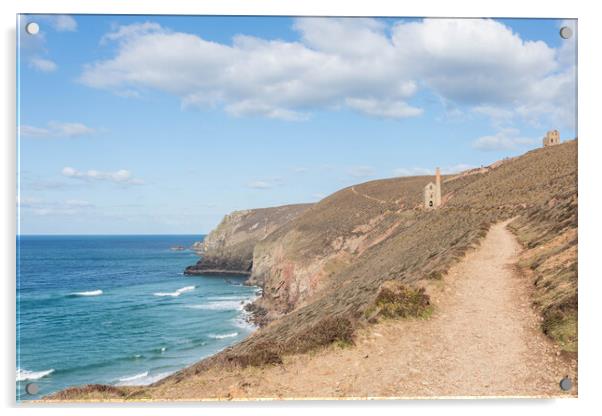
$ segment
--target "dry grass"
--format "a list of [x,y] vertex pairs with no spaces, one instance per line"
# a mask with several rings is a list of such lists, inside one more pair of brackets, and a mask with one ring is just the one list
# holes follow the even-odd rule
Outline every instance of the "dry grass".
[[577,294],[577,203],[576,194],[568,193],[549,201],[547,210],[532,210],[526,215],[513,222],[510,227],[527,249],[523,255],[519,265],[532,276],[534,287],[534,304],[543,317],[542,330],[559,344],[565,351],[576,352],[578,343],[577,328],[577,311],[578,307]]
[[80,400],[92,401],[113,400],[117,399],[122,400],[128,398],[128,391],[123,388],[108,385],[96,384],[91,384],[78,387],[73,387],[57,392],[45,398],[48,400],[57,400],[57,401],[74,399],[72,397],[76,397]]

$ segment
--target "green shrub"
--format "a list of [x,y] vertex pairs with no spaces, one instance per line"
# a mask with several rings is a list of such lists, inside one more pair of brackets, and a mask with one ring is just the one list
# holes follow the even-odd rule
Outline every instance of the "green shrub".
[[387,318],[426,317],[430,316],[432,309],[429,297],[424,288],[415,288],[404,285],[396,281],[388,281],[382,284],[378,293],[372,306],[368,308],[365,315],[370,319],[374,319],[379,316]]

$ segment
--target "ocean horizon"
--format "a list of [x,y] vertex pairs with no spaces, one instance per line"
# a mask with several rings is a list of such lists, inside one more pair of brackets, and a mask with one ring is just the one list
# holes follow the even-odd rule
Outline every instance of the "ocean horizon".
[[[17,235],[17,371],[16,378],[17,400],[36,399],[70,386],[94,383],[117,385],[145,385],[150,384],[217,352],[247,337],[255,328],[246,321],[243,305],[257,296],[258,288],[243,285],[245,278],[217,276],[183,276],[183,269],[199,260],[198,255],[187,248],[204,237],[197,235],[150,234],[140,235],[38,235]],[[38,394],[30,395],[25,392],[25,386],[34,381],[40,389]],[[185,250],[171,250],[179,245]]]

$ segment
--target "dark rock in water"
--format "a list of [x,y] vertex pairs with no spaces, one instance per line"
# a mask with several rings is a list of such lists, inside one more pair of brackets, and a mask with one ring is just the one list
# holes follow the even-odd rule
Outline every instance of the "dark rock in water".
[[242,259],[230,259],[223,257],[206,256],[194,265],[187,267],[184,272],[185,275],[207,275],[230,276],[248,276],[251,274],[252,264],[252,258],[249,262]]
[[268,310],[261,306],[254,303],[249,303],[244,306],[244,310],[248,312],[249,316],[247,320],[257,326],[262,327],[266,325],[270,322],[267,318]]
[[172,246],[170,249],[173,251],[182,251],[186,250],[186,247],[178,245],[176,246]]

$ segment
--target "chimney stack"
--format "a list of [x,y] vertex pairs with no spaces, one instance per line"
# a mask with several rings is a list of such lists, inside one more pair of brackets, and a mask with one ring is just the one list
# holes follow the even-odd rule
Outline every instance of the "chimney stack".
[[441,183],[440,172],[440,168],[438,167],[437,166],[435,174],[436,178],[436,185],[439,190],[440,188]]

